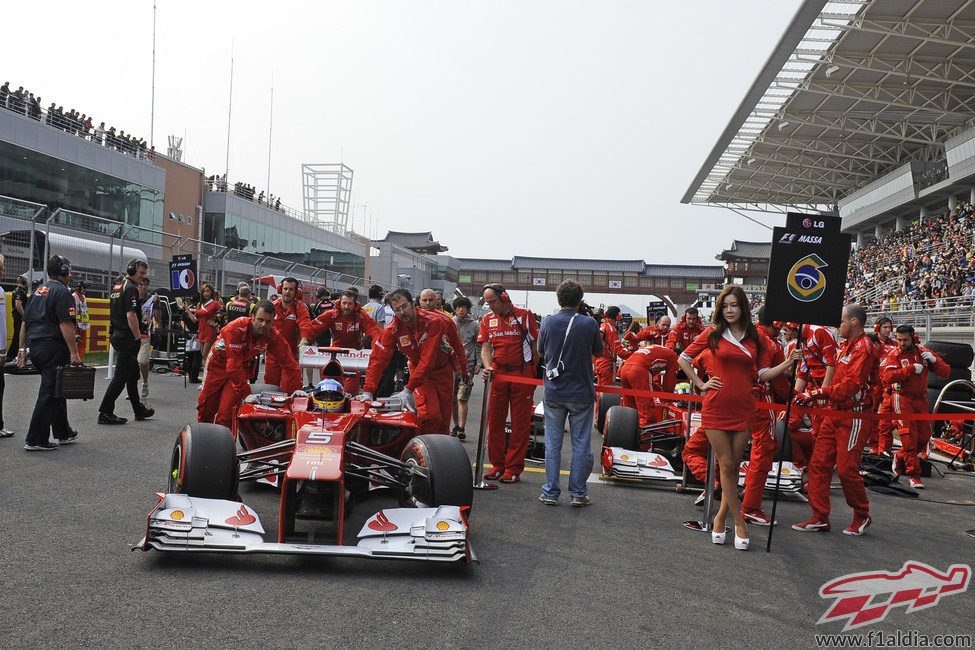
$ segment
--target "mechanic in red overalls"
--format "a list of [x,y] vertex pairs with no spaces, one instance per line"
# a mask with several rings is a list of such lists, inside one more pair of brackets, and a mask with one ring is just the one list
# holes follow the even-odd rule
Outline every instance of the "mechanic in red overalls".
[[[703,427],[697,427],[691,434],[684,446],[682,453],[682,459],[689,472],[702,483],[706,481],[707,463],[709,443]],[[698,376],[706,381],[713,373],[713,354],[709,347],[693,358],[692,365]],[[701,497],[703,501],[703,492]]]
[[[298,343],[302,333],[306,331],[310,324],[310,318],[307,306],[300,301],[301,295],[298,280],[292,276],[283,279],[279,287],[280,297],[274,301],[276,312],[274,326],[291,348],[293,355],[297,358]],[[267,384],[278,385],[281,378],[281,367],[275,359],[268,357],[265,361],[265,369],[264,380]]]
[[[946,379],[950,374],[950,367],[939,357],[928,349],[916,344],[914,328],[908,325],[901,325],[896,328],[894,337],[899,347],[887,356],[883,363],[882,382],[890,392],[892,411],[898,414],[927,414],[929,410],[927,391],[929,368],[938,376]],[[921,468],[918,454],[926,450],[932,434],[929,421],[898,421],[898,433],[903,447],[894,454],[893,468],[896,474],[908,474],[910,487],[917,489],[925,488],[920,478]]]
[[[531,312],[514,306],[503,286],[489,283],[483,290],[483,300],[492,312],[481,319],[477,342],[481,344],[481,355],[484,377],[488,378],[494,372],[535,378],[535,347],[538,335],[538,326]],[[534,386],[497,381],[497,376],[491,385],[488,418],[488,455],[493,467],[483,478],[510,483],[519,482],[527,452],[533,406]],[[511,433],[506,449],[506,420],[510,407]]]
[[[627,358],[620,370],[621,387],[651,391],[651,374],[656,381],[658,374],[662,372],[663,376],[659,383],[659,391],[673,394],[678,368],[677,355],[673,350],[657,345],[650,345],[649,347],[639,348]],[[622,395],[621,405],[638,410],[640,427],[657,422],[655,403],[654,398],[646,396]]]
[[618,332],[615,327],[615,323],[620,320],[621,314],[618,306],[610,306],[605,310],[604,317],[600,325],[600,335],[603,341],[603,351],[601,355],[593,360],[594,371],[597,385],[610,386],[615,385],[616,364],[617,358],[627,359],[631,353],[621,344]]
[[214,318],[223,305],[216,299],[214,286],[208,282],[202,285],[200,295],[200,303],[196,313],[196,318],[198,322],[198,339],[200,343],[201,356],[205,363],[209,351],[217,337],[218,333],[214,323]]
[[[784,330],[787,340],[795,342],[802,352],[802,360],[798,368],[795,389],[795,393],[803,393],[811,383],[813,389],[830,386],[835,370],[837,355],[837,343],[832,331],[825,327],[812,325],[805,325],[800,336],[798,323],[780,323]],[[801,467],[807,465],[813,446],[812,435],[802,429],[802,416],[798,411],[791,415],[788,425],[790,434],[793,441],[793,462]],[[818,431],[818,417],[810,417],[813,431]]]
[[[893,440],[893,431],[897,424],[893,421],[879,421],[876,426],[875,431],[868,442],[874,453],[890,456]],[[882,316],[875,323],[874,328],[881,347],[881,366],[891,352],[899,350],[898,344],[892,336],[894,326],[890,317]],[[880,385],[879,413],[883,415],[892,413],[890,386],[885,386],[881,380]]]
[[668,334],[665,346],[679,353],[686,348],[706,329],[700,321],[698,309],[694,307],[691,307],[686,310],[679,323]]
[[[859,466],[866,439],[862,420],[856,417],[840,418],[825,416],[820,419],[809,465],[807,492],[813,516],[806,521],[793,525],[793,529],[801,531],[830,531],[830,484],[835,466],[847,503],[854,511],[853,521],[843,532],[848,535],[861,535],[872,522],[869,512],[869,504]],[[866,312],[859,304],[849,304],[843,309],[839,336],[845,339],[839,351],[839,357],[832,384],[796,395],[795,402],[805,404],[826,399],[830,409],[855,414],[871,409],[869,378],[876,360],[876,352],[871,341],[864,335],[863,326],[866,320]]]
[[409,380],[403,392],[395,394],[411,399],[414,395],[420,434],[448,434],[453,393],[455,360],[444,338],[445,323],[439,316],[415,308],[411,293],[405,289],[395,289],[387,295],[387,302],[396,317],[383,329],[378,340],[374,341],[362,393],[357,398],[363,401],[371,401],[384,372],[392,358],[395,349],[399,349],[409,360]]
[[259,355],[266,352],[268,360],[274,359],[280,369],[280,386],[284,392],[290,393],[301,388],[301,377],[297,362],[290,346],[272,324],[276,310],[270,301],[264,300],[259,303],[252,317],[241,317],[225,325],[213,346],[206,365],[206,374],[202,389],[199,394],[197,409],[199,422],[211,422],[231,428],[234,411],[246,395],[250,394],[249,379],[253,372],[251,364],[256,363]]
[[655,345],[664,345],[670,332],[671,321],[670,317],[665,315],[660,318],[655,325],[646,327],[635,334],[631,332],[626,335],[624,339],[633,349],[638,348],[641,342],[648,342]]
[[455,322],[450,314],[437,306],[438,303],[442,305],[442,297],[431,289],[423,289],[417,301],[419,308],[440,317],[445,322],[445,339],[454,356],[455,369],[465,381],[470,379],[467,364],[466,354]]
[[[764,526],[770,525],[771,519],[763,511],[761,506],[764,490],[778,445],[775,426],[777,421],[774,412],[764,408],[756,408],[749,424],[752,443],[748,466],[745,478],[744,493],[742,500],[742,514],[746,521]],[[769,348],[771,366],[775,367],[785,360],[784,348],[777,339],[777,329],[764,319],[764,306],[758,312],[759,324],[757,328],[760,334],[765,337],[761,342]],[[769,403],[782,402],[788,399],[789,382],[783,373],[770,382],[759,381],[756,388],[758,400]]]
[[[373,341],[379,340],[381,332],[375,320],[360,307],[357,293],[352,290],[344,290],[341,295],[338,306],[322,313],[301,330],[302,337],[298,346],[308,345],[308,341],[316,339],[327,330],[331,331],[331,346],[360,350],[364,347],[364,337],[368,337]],[[345,378],[345,391],[353,395],[359,393],[361,385],[361,373],[356,373]]]
[[[716,544],[724,544],[726,516],[730,513],[735,521],[735,548],[746,551],[749,544],[746,522],[741,513],[737,490],[739,467],[748,436],[748,426],[757,405],[753,389],[756,380],[770,381],[789,368],[791,359],[772,368],[768,349],[751,320],[746,293],[739,285],[728,285],[716,300],[713,325],[700,334],[680,355],[679,364],[693,385],[706,392],[701,415],[701,422],[718,462],[722,494],[721,504],[715,517],[712,540]],[[714,356],[712,376],[705,382],[695,372],[692,364],[693,358],[706,348],[710,348]]]

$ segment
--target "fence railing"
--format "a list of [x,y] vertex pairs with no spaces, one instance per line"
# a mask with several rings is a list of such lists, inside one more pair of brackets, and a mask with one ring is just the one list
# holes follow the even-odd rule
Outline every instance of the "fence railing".
[[292,276],[311,285],[323,284],[332,288],[351,286],[365,288],[371,283],[364,278],[280,258],[247,252],[188,237],[60,208],[50,212],[47,206],[0,195],[0,252],[7,258],[2,282],[11,286],[18,275],[27,274],[33,281],[43,275],[44,262],[52,253],[64,254],[72,261],[77,278],[87,280],[94,290],[93,298],[103,291],[107,295],[112,280],[130,257],[144,254],[150,264],[150,276],[158,279],[163,286],[169,286],[167,265],[174,254],[193,254],[197,257],[200,281],[213,281],[223,296],[232,293],[238,281],[252,282],[253,278],[268,275]]
[[868,322],[873,322],[882,315],[889,316],[896,325],[907,324],[919,329],[927,326],[935,327],[970,326],[975,325],[975,310],[972,296],[958,296],[949,298],[927,299],[918,301],[912,300],[899,304],[896,310],[885,308],[868,310]]

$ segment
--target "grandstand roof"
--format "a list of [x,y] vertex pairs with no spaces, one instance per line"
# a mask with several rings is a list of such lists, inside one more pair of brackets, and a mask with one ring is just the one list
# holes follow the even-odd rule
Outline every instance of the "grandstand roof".
[[785,208],[836,210],[838,200],[907,162],[932,163],[945,160],[945,141],[975,124],[975,4],[970,0],[805,0],[685,194],[681,202],[780,212]]
[[514,256],[511,265],[513,269],[539,269],[626,272],[640,273],[644,272],[644,260],[612,260],[598,259],[534,257]]
[[749,242],[734,240],[730,249],[726,249],[715,257],[719,260],[742,259],[769,259],[771,251],[771,242]]
[[510,272],[512,268],[510,259],[494,259],[472,258],[456,258],[459,266],[458,269],[464,271],[477,270],[501,272]]
[[401,247],[419,252],[428,253],[437,253],[447,251],[447,247],[434,240],[430,231],[422,232],[408,232],[388,231],[386,236],[380,241],[392,243]]

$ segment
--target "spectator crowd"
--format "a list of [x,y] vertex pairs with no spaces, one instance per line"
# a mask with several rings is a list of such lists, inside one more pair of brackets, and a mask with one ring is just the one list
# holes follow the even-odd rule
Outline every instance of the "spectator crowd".
[[42,110],[42,98],[21,86],[11,91],[9,82],[5,82],[0,88],[0,107],[25,116],[38,122],[42,121],[52,127],[104,146],[141,159],[152,159],[155,150],[142,138],[137,138],[113,127],[106,127],[104,120],[94,127],[94,118],[71,108],[65,112],[64,107],[52,102],[46,110]]
[[[256,202],[260,205],[268,207],[275,210],[283,212],[280,198],[268,193],[266,196],[263,189],[257,194],[254,186],[244,183],[236,182],[233,187],[233,194],[239,197]],[[212,175],[207,177],[205,181],[205,189],[208,191],[227,192],[228,188],[226,174],[222,175]]]
[[847,299],[862,303],[866,308],[890,311],[942,307],[948,299],[975,298],[975,218],[973,206],[966,202],[940,215],[917,219],[908,228],[887,233],[874,242],[852,251],[847,279]]

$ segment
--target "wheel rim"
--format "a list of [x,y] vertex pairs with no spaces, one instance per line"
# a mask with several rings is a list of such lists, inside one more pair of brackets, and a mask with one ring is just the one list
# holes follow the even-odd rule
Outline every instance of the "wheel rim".
[[181,472],[183,465],[183,444],[178,444],[174,447],[168,483],[170,493],[177,493],[181,492],[184,477]]

